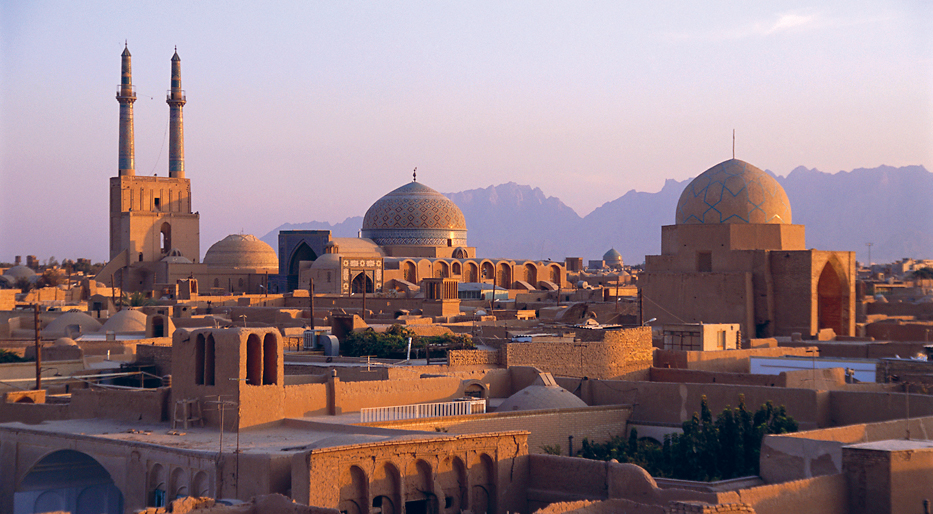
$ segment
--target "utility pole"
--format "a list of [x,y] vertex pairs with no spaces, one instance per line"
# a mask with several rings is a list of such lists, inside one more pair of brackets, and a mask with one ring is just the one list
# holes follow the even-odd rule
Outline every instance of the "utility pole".
[[309,306],[311,325],[312,331],[315,327],[314,318],[314,284],[313,277],[309,279]]
[[35,339],[35,343],[36,363],[35,367],[36,375],[36,390],[41,390],[41,337],[40,314],[39,304],[37,302],[34,306]]

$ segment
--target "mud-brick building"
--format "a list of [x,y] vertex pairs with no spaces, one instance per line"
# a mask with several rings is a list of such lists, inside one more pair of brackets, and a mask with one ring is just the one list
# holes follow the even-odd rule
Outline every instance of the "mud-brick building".
[[658,323],[739,323],[745,337],[788,336],[797,332],[809,337],[829,328],[837,335],[855,335],[855,254],[849,251],[822,251],[806,248],[804,225],[792,225],[790,201],[780,184],[769,174],[744,161],[731,159],[709,169],[692,181],[684,190],[677,205],[676,224],[662,227],[661,255],[646,256],[645,272],[640,279],[644,319],[657,318]]

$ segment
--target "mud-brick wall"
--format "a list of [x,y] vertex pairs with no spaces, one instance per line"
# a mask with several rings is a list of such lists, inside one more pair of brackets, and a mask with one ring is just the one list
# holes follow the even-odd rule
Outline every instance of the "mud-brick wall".
[[171,345],[151,344],[137,344],[136,349],[137,360],[141,363],[152,364],[156,365],[159,373],[163,376],[172,374],[172,349]]
[[326,415],[328,403],[327,400],[327,389],[328,385],[324,383],[308,383],[310,384],[290,385],[285,385],[285,417],[300,417],[316,415]]
[[336,381],[335,386],[336,413],[358,412],[363,408],[407,405],[419,403],[429,403],[450,401],[464,396],[461,378],[440,377],[411,380],[373,381],[347,382]]
[[750,505],[742,503],[733,503],[713,505],[701,502],[671,502],[667,512],[670,514],[756,514],[756,512]]
[[652,364],[654,350],[651,343],[650,327],[591,333],[580,331],[581,338],[599,337],[603,340],[595,341],[529,343],[510,343],[504,348],[506,366],[533,366],[557,376],[586,377],[603,379],[618,378],[630,380],[648,380],[648,370]]
[[448,352],[448,366],[455,366],[498,365],[500,352],[496,350],[489,351],[485,350],[452,350]]
[[160,388],[156,389],[124,390],[92,389],[79,389],[72,392],[70,407],[70,417],[75,419],[94,418],[114,419],[150,423],[158,423],[169,419],[168,407],[170,392],[170,388]]
[[544,446],[556,447],[560,445],[562,455],[567,455],[570,448],[568,436],[574,436],[574,452],[578,451],[584,438],[588,439],[592,442],[604,442],[615,436],[624,436],[626,432],[626,423],[631,411],[630,406],[603,406],[571,409],[562,409],[493,413],[477,415],[409,420],[389,422],[374,423],[370,425],[386,428],[462,434],[524,430],[530,432],[528,439],[528,453],[533,454],[545,453]]

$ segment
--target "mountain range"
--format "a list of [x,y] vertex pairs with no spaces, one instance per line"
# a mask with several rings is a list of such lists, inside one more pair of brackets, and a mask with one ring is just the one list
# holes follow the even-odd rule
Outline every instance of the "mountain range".
[[[631,191],[582,217],[556,197],[547,197],[539,188],[511,182],[485,188],[445,194],[459,206],[467,221],[469,246],[476,246],[478,256],[562,260],[568,256],[598,259],[611,248],[618,250],[627,264],[644,263],[644,255],[660,254],[660,226],[673,223],[676,204],[688,181],[667,180],[661,190],[655,193]],[[807,226],[807,247],[826,250],[855,251],[858,261],[867,261],[867,243],[873,243],[871,261],[890,262],[904,257],[933,258],[933,174],[921,166],[862,168],[830,174],[800,166],[784,177],[773,175],[784,188],[791,202],[793,222]],[[335,224],[315,222],[281,225],[260,238],[276,249],[278,230],[330,229],[335,237],[356,237],[361,226],[362,215]]]

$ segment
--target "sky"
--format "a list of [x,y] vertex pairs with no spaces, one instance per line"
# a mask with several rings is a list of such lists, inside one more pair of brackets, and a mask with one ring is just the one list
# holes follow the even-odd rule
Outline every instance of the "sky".
[[186,175],[191,181],[193,209],[200,213],[201,253],[230,233],[263,234],[284,223],[335,222],[363,214],[377,198],[409,181],[416,166],[419,181],[445,193],[512,182],[538,187],[584,215],[631,190],[656,192],[667,179],[685,180],[732,156],[734,129],[736,157],[783,176],[799,165],[828,172],[882,166],[933,165],[933,1],[721,2],[485,2],[192,2],[0,1],[0,263],[16,256],[108,259],[108,178],[117,175],[120,57],[126,41],[134,59],[136,174],[167,176],[169,60],[177,46],[188,104],[184,107]]

